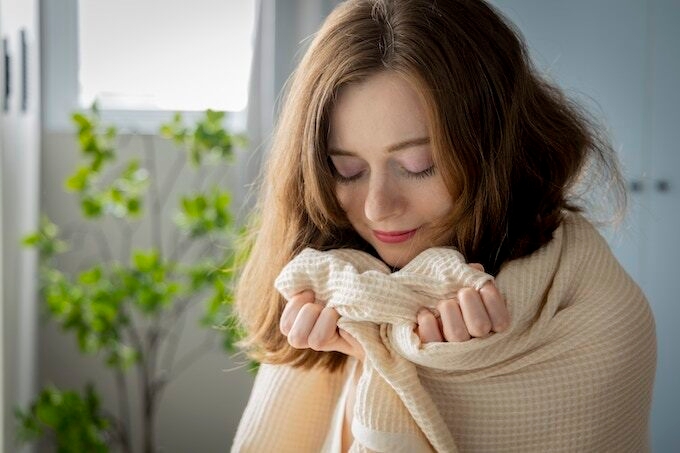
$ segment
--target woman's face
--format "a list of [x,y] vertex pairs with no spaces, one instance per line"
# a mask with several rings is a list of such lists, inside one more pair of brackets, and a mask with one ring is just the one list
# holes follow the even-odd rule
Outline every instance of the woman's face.
[[450,213],[453,207],[452,199],[438,170],[434,165],[427,117],[422,103],[416,91],[406,79],[396,73],[385,71],[372,76],[360,83],[347,86],[340,91],[330,119],[330,131],[328,145],[329,155],[336,172],[336,195],[354,229],[371,245],[388,265],[401,268],[426,248],[444,244],[445,238],[435,235],[433,223]]

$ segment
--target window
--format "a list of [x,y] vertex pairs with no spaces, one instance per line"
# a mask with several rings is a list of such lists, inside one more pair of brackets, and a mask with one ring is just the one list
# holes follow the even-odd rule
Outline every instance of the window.
[[93,0],[79,0],[79,62],[80,106],[88,106],[97,98],[102,109],[143,110],[203,110],[209,108],[217,110],[240,111],[246,107],[248,80],[252,51],[252,35],[254,19],[254,0]]
[[87,0],[63,0],[59,2],[42,2],[43,34],[43,83],[44,125],[47,130],[71,130],[69,115],[73,110],[86,108],[97,100],[105,120],[113,121],[122,129],[132,129],[151,132],[174,111],[192,112],[210,109],[237,112],[229,117],[234,124],[244,124],[244,111],[247,101],[249,76],[254,42],[255,0]]

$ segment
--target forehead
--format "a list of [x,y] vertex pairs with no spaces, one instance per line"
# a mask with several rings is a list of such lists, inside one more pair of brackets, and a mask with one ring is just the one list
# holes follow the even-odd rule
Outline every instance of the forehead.
[[367,148],[376,149],[384,149],[397,142],[417,138],[429,136],[429,126],[423,100],[412,82],[398,73],[385,71],[373,75],[359,82],[347,85],[338,92],[336,101],[331,111],[329,129],[329,146],[354,151]]

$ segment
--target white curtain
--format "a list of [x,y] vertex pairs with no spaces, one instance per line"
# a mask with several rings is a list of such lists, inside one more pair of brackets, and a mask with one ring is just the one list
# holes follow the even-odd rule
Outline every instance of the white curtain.
[[[282,90],[292,71],[306,49],[314,34],[330,11],[338,4],[341,0],[257,0],[255,43],[251,73],[248,106],[247,133],[249,138],[250,148],[246,156],[239,186],[251,187],[259,173],[262,161],[269,147],[272,132],[276,119],[276,114]],[[250,208],[254,200],[251,196],[245,207]]]

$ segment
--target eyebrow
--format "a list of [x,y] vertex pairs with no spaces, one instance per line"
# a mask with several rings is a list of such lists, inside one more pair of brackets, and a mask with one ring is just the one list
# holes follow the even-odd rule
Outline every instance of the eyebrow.
[[[390,153],[398,151],[411,147],[425,145],[430,143],[430,137],[420,137],[399,142],[388,147],[386,151]],[[340,155],[353,156],[357,153],[337,148],[329,148],[329,155]]]

